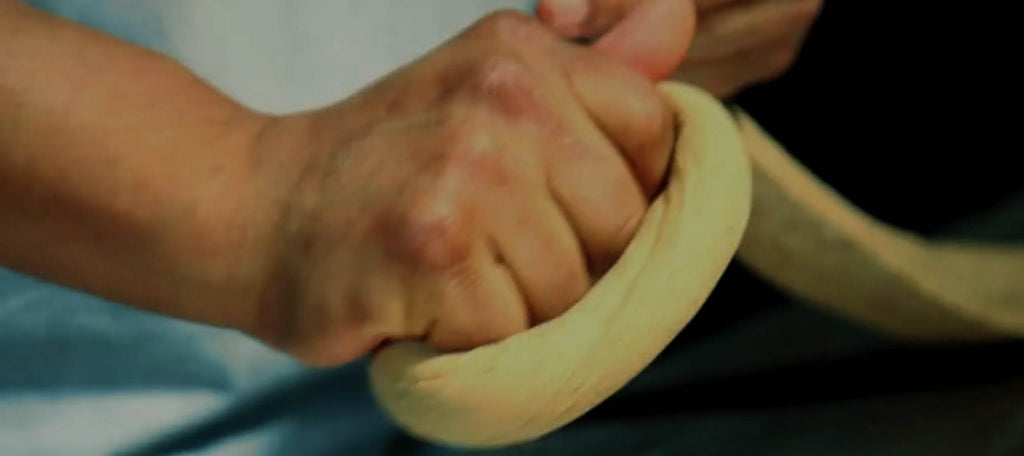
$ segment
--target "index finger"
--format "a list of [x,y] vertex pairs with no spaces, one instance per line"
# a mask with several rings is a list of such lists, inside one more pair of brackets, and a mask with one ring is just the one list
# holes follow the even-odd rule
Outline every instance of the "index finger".
[[627,16],[594,44],[594,48],[609,54],[655,80],[663,79],[671,75],[683,59],[693,39],[696,25],[696,16],[691,2],[687,0],[648,0],[643,2]]

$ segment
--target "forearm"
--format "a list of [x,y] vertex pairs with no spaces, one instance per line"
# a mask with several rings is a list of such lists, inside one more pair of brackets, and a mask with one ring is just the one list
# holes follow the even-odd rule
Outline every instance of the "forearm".
[[252,146],[268,121],[224,97],[173,62],[155,54],[9,0],[0,0],[0,264],[113,299],[167,314],[220,325],[243,327],[251,325],[252,309],[239,309],[242,295],[261,291],[242,289],[263,272],[258,251],[276,217],[265,200],[274,197],[264,180],[255,178],[265,166]]

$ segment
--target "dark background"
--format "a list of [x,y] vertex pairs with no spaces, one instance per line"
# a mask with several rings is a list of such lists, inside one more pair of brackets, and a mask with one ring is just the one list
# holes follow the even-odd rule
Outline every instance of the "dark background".
[[798,63],[782,79],[744,93],[738,100],[799,159],[855,203],[878,218],[915,231],[929,233],[980,210],[1022,188],[1021,144],[1020,25],[1003,2],[868,2],[827,0]]

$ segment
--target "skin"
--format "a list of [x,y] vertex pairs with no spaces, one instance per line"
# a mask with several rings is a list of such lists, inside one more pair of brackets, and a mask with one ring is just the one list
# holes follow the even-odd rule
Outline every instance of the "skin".
[[[506,12],[488,16],[434,51],[349,98],[319,110],[279,117],[253,112],[212,89],[175,62],[11,0],[0,0],[0,264],[158,313],[241,330],[317,366],[349,362],[387,339],[421,338],[441,349],[468,348],[503,338],[561,314],[578,299],[628,244],[665,172],[673,138],[673,115],[647,77],[609,53],[568,43],[527,15]],[[675,67],[688,46],[694,20],[685,9],[626,21],[631,26],[608,42],[641,57],[641,70]]]
[[[658,68],[652,73],[658,75],[674,74],[674,78],[697,85],[720,97],[729,97],[750,86],[771,80],[783,74],[794,62],[810,29],[822,8],[823,0],[670,0],[676,9],[695,8],[698,20],[696,36],[683,64],[677,68],[668,69]],[[561,36],[605,41],[617,31],[628,26],[629,18],[635,18],[645,10],[666,9],[665,0],[542,0],[538,3],[537,17]],[[636,55],[622,50],[626,46],[613,41],[602,49],[617,55]]]

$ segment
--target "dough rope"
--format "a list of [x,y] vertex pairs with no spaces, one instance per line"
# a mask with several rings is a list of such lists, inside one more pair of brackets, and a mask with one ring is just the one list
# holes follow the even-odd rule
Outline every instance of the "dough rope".
[[783,289],[815,305],[898,336],[919,341],[986,340],[1024,336],[1024,246],[994,245],[931,241],[880,222],[858,209],[800,165],[749,116],[740,112],[737,122],[754,172],[754,201],[750,222],[737,257],[759,275]]
[[793,159],[744,112],[734,121],[719,102],[699,89],[677,83],[661,83],[660,89],[677,110],[681,126],[667,187],[651,207],[638,232],[617,264],[575,305],[562,316],[497,343],[460,353],[439,353],[420,343],[404,342],[388,346],[375,355],[370,366],[371,385],[379,401],[398,424],[419,437],[436,442],[479,447],[503,446],[534,439],[575,419],[614,393],[645,368],[691,319],[707,297],[734,254],[759,275],[813,304],[895,334],[918,340],[974,340],[1024,336],[1024,247],[932,242],[881,223],[855,208]]
[[733,121],[724,107],[708,94],[686,85],[662,84],[664,95],[678,107],[681,127],[666,189],[651,207],[631,244],[613,268],[575,305],[562,316],[504,340],[463,353],[438,354],[419,342],[393,343],[376,354],[370,366],[371,383],[378,400],[398,423],[414,434],[432,441],[471,446],[499,446],[530,440],[570,422],[618,390],[650,363],[693,317],[734,255],[746,224],[751,197],[751,172]]

